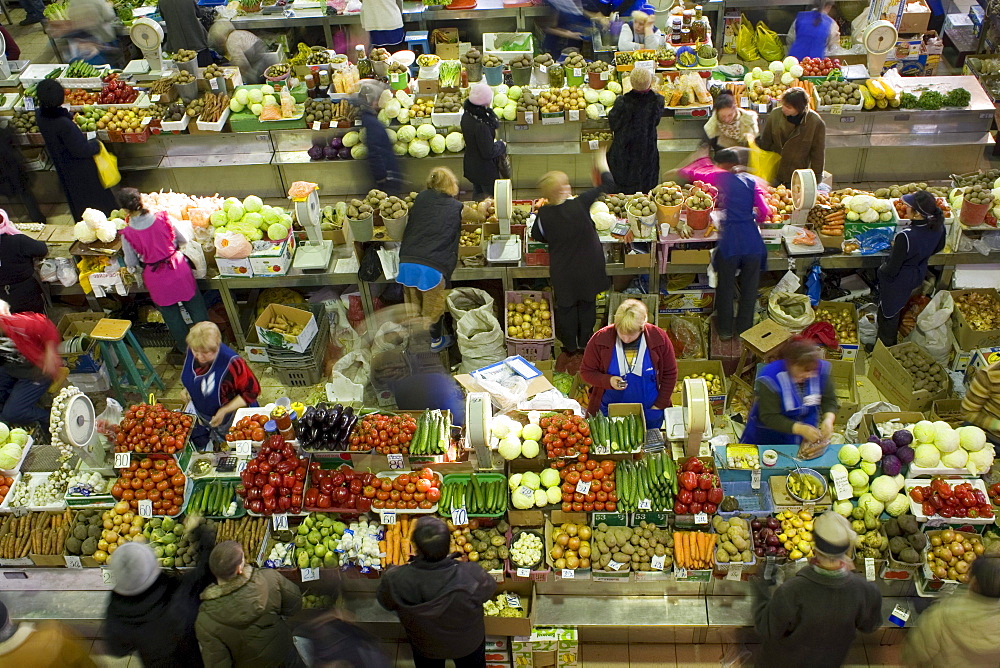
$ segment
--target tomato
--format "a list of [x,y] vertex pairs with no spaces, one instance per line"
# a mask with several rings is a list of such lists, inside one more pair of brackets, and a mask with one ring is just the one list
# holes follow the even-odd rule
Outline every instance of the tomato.
[[612,460],[603,460],[600,464],[603,471],[607,474],[609,474],[613,472],[615,468],[615,462]]
[[593,476],[592,471],[586,470],[580,473],[580,480],[583,482],[590,482],[593,480]]
[[436,487],[431,487],[426,493],[426,500],[431,502],[432,504],[438,502],[440,498],[441,494],[440,489]]
[[575,486],[580,479],[580,473],[574,470],[567,474],[566,481],[575,487]]
[[172,476],[171,481],[174,487],[183,487],[186,481],[185,476],[179,472]]

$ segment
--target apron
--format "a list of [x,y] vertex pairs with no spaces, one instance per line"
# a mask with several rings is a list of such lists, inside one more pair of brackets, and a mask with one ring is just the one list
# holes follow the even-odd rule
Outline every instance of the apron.
[[912,225],[899,234],[905,236],[908,248],[906,257],[898,273],[893,276],[886,276],[880,268],[878,272],[880,301],[879,308],[882,315],[890,318],[896,316],[905,306],[913,291],[920,286],[928,271],[927,261],[942,242],[945,232],[943,226],[939,226],[936,230],[927,225]]
[[[829,362],[821,359],[818,373],[806,381],[802,393],[787,371],[785,360],[777,360],[766,365],[757,377],[763,380],[781,397],[782,414],[790,419],[817,427],[819,423],[819,412],[822,399],[822,392],[831,368]],[[776,431],[765,427],[759,420],[759,405],[755,402],[752,408],[740,443],[754,445],[800,445],[801,437],[793,434]]]
[[721,236],[712,258],[719,257],[725,258],[756,255],[760,257],[762,270],[766,269],[767,251],[754,216],[755,187],[754,178],[746,174],[734,174],[724,171],[715,176],[715,185],[719,189],[721,203],[726,215],[725,220],[721,227]]
[[606,414],[610,403],[640,403],[644,408],[644,413],[647,429],[660,429],[663,421],[663,411],[652,409],[659,395],[657,384],[657,372],[653,365],[647,349],[645,335],[640,338],[639,348],[632,366],[628,363],[621,340],[616,337],[615,353],[611,358],[608,369],[609,375],[622,377],[628,385],[624,390],[606,389],[602,395],[601,412]]
[[220,344],[219,351],[208,371],[201,375],[195,374],[193,353],[188,349],[181,376],[182,383],[192,399],[190,404],[194,409],[198,421],[192,433],[192,441],[202,449],[210,442],[223,442],[235,416],[235,410],[217,427],[210,427],[210,422],[218,410],[224,405],[221,395],[221,386],[230,363],[238,354],[225,344]]

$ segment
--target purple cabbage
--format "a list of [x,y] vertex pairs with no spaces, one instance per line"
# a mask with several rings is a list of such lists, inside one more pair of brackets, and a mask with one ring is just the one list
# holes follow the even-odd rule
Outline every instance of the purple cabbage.
[[898,457],[894,454],[886,454],[881,461],[881,466],[884,474],[888,476],[897,476],[901,471],[902,467],[902,463]]
[[341,137],[334,137],[330,140],[329,144],[332,148],[339,149],[343,148],[343,143]]
[[346,160],[351,159],[351,149],[346,147],[341,147],[339,150],[339,155],[340,159]]
[[895,455],[903,464],[910,464],[914,458],[914,450],[908,445],[903,445],[898,448]]
[[875,443],[876,444],[880,444],[881,440],[882,439],[878,436],[873,434],[869,437],[867,442]]
[[910,446],[913,440],[913,437],[910,431],[906,430],[897,430],[892,434],[892,439],[897,446]]
[[884,456],[893,455],[897,450],[897,444],[890,438],[886,438],[880,440],[879,444],[882,450]]
[[324,146],[317,146],[313,145],[308,150],[308,154],[311,160],[322,160],[324,157]]
[[338,149],[328,146],[324,148],[324,157],[328,160],[334,160],[338,159]]

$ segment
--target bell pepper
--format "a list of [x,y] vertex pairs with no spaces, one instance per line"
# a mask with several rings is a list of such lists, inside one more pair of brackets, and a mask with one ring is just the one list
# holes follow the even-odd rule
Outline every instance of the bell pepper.
[[681,487],[686,490],[695,490],[698,486],[698,481],[697,474],[691,471],[684,471],[679,475],[678,480]]

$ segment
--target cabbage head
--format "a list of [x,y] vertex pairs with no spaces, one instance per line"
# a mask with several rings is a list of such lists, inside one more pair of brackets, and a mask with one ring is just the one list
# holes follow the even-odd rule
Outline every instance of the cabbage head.
[[408,151],[409,155],[415,158],[426,158],[430,151],[430,147],[427,141],[423,139],[415,139],[408,144]]
[[460,132],[450,132],[445,138],[446,149],[450,152],[459,152],[463,150],[465,146],[464,137]]
[[433,125],[429,123],[423,123],[416,130],[416,138],[424,140],[429,140],[437,133]]
[[446,142],[444,137],[440,134],[436,134],[430,139],[429,143],[430,149],[436,154],[440,154],[446,151]]

